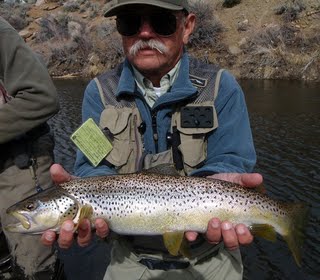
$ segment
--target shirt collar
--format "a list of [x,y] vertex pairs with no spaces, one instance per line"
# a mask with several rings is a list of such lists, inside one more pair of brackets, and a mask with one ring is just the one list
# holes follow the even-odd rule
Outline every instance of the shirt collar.
[[172,69],[160,79],[160,94],[161,95],[157,94],[151,81],[146,78],[133,66],[132,65],[134,77],[138,87],[142,93],[146,101],[151,108],[157,99],[159,97],[165,93],[170,89],[177,77],[179,72],[181,61],[182,60],[179,60],[173,69]]

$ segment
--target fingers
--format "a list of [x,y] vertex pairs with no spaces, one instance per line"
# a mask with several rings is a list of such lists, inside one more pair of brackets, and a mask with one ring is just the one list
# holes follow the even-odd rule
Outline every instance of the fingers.
[[96,234],[101,238],[106,238],[104,237],[108,236],[110,230],[109,229],[107,222],[105,220],[98,218],[97,220],[96,218],[95,224],[96,230]]
[[44,232],[41,237],[41,239],[40,239],[42,244],[46,246],[52,246],[54,242],[56,239],[56,233],[52,231],[48,230],[49,231]]
[[220,174],[216,174],[208,176],[208,178],[218,179],[227,181],[242,185],[242,186],[249,187],[255,187],[263,183],[263,178],[261,174],[257,173],[218,173]]
[[57,184],[63,183],[71,180],[75,178],[75,177],[70,174],[59,164],[53,164],[50,168],[50,170],[52,181],[56,183]]
[[221,241],[223,241],[225,246],[228,250],[234,250],[238,249],[240,245],[248,245],[253,241],[253,237],[250,232],[248,228],[243,224],[239,224],[235,226],[231,223],[227,221],[220,222],[220,220],[216,218],[212,218],[208,224],[208,228],[206,234],[207,241],[211,244],[217,244]]
[[186,232],[185,235],[186,239],[190,242],[192,242],[196,240],[198,235],[198,233],[194,232]]
[[[70,220],[68,220],[63,223],[61,227],[59,236],[57,241],[60,248],[65,249],[70,248],[73,242],[74,238],[75,227],[73,222]],[[77,229],[78,234],[77,235],[77,241],[79,246],[83,247],[89,245],[91,241],[92,237],[91,225],[89,219],[84,219],[79,225]],[[95,222],[96,232],[99,237],[104,238],[109,234],[109,228],[107,223],[102,219],[97,219]],[[47,230],[49,231],[44,232],[41,238],[41,243],[47,246],[52,246],[56,239],[57,235],[55,232]]]
[[221,223],[221,232],[225,246],[228,250],[235,250],[239,248],[239,241],[235,230],[232,224],[233,223],[227,222],[226,221]]
[[242,173],[239,179],[239,184],[244,186],[251,187],[255,187],[263,183],[263,178],[261,174],[257,173],[244,173],[243,175]]
[[79,245],[79,246],[84,247],[90,244],[92,237],[91,225],[89,220],[88,219],[84,219],[79,225],[78,230],[78,234],[77,241]]
[[252,241],[253,243],[253,237],[251,233],[248,228],[244,225],[243,224],[240,224],[236,225],[235,229],[239,243],[239,244],[244,245],[249,245]]
[[72,221],[68,220],[62,224],[60,231],[60,234],[58,240],[59,247],[64,249],[68,249],[72,245],[74,237],[74,225]]
[[222,235],[221,230],[221,223],[219,219],[218,218],[215,218],[211,219],[208,225],[206,236],[207,239],[209,243],[214,244],[218,244],[221,240]]

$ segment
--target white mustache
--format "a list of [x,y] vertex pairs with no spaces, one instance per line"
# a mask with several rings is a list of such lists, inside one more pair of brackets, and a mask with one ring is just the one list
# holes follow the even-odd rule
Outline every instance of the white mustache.
[[130,49],[129,52],[130,55],[135,56],[139,50],[148,47],[152,49],[156,49],[158,52],[162,54],[167,52],[167,47],[162,43],[156,40],[152,39],[151,39],[147,41],[140,40],[135,43],[134,44]]

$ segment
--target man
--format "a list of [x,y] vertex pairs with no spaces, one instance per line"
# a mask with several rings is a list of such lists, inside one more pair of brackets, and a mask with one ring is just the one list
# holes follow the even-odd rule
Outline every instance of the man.
[[[49,169],[53,160],[53,140],[49,132],[49,128],[46,121],[54,115],[59,109],[56,91],[51,79],[46,69],[12,26],[0,16],[0,156],[0,218],[3,225],[15,221],[4,214],[7,208],[26,197],[52,185]],[[25,274],[27,279],[51,279],[54,271],[55,257],[51,249],[40,244],[37,236],[20,236],[22,235],[4,231],[10,247],[12,256],[16,265],[13,269],[13,279],[18,279]]]
[[[80,150],[78,153],[75,167],[76,175],[82,177],[134,172],[164,163],[173,163],[182,175],[218,178],[238,183],[251,188],[261,183],[262,177],[258,174],[247,174],[253,170],[256,159],[246,107],[242,91],[232,76],[227,71],[221,71],[215,66],[204,64],[188,56],[185,47],[194,28],[195,22],[195,15],[191,13],[186,0],[153,0],[147,1],[123,0],[111,2],[105,16],[116,16],[117,30],[121,34],[126,61],[117,68],[100,76],[89,83],[85,93],[83,104],[83,121],[91,118],[101,127],[111,140],[113,148],[100,165],[94,168]],[[194,232],[184,234],[191,244],[191,257],[189,262],[180,257],[174,258],[170,257],[157,237],[124,237],[114,243],[111,260],[104,279],[242,279],[242,265],[238,245],[252,243],[252,235],[244,225],[233,225],[227,221],[221,221],[214,217],[209,223],[205,237]],[[68,248],[72,242],[74,224],[68,220],[62,227],[58,242],[61,248]],[[90,243],[91,234],[89,222],[85,221],[79,229],[78,243],[84,246]],[[73,178],[57,165],[52,168],[53,176],[60,182]],[[96,219],[97,234],[102,237],[107,236],[109,230],[104,220]],[[41,237],[44,244],[51,245],[56,235],[52,232],[48,231]]]

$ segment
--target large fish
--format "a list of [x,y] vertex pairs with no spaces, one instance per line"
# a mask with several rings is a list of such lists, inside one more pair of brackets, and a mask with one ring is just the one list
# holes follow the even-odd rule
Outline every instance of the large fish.
[[[195,177],[186,177],[148,173],[132,174],[76,179],[32,196],[10,207],[6,212],[17,218],[21,222],[9,225],[5,228],[12,232],[39,234],[48,229],[58,231],[63,221],[71,218],[76,224],[83,218],[94,218],[101,217],[107,220],[110,228],[116,233],[130,235],[164,235],[164,243],[171,254],[178,255],[184,231],[206,232],[208,221],[213,217],[218,217],[222,220],[227,220],[236,224],[243,223],[249,227],[253,233],[269,240],[276,240],[276,232],[285,239],[296,261],[300,266],[301,260],[300,250],[302,246],[303,236],[302,232],[306,217],[306,211],[303,205],[278,202],[265,195],[226,181]],[[178,238],[178,242],[172,242],[172,238]]]

